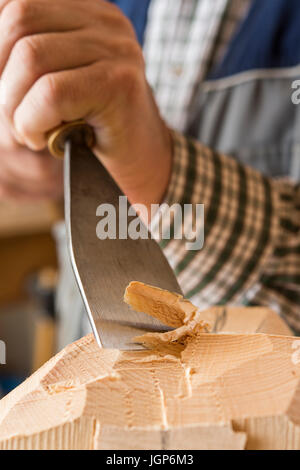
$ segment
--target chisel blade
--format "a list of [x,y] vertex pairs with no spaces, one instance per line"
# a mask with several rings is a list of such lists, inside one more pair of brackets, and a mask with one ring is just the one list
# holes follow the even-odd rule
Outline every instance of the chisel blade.
[[122,350],[143,349],[140,345],[133,343],[132,338],[146,332],[168,330],[159,321],[143,313],[131,310],[123,300],[125,288],[131,281],[136,280],[181,294],[180,288],[173,272],[156,241],[150,238],[133,240],[129,237],[121,239],[118,233],[115,238],[98,239],[96,229],[99,218],[96,214],[97,208],[103,204],[109,204],[114,207],[117,221],[122,217],[120,213],[119,198],[124,196],[105,168],[86,146],[71,139],[65,143],[64,174],[65,200],[65,217],[70,255],[76,279],[98,344],[105,348],[116,348]]

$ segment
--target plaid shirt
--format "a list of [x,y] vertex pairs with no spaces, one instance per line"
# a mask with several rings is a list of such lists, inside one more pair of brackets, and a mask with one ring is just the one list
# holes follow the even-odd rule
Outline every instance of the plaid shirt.
[[197,88],[205,77],[210,67],[222,57],[231,38],[251,1],[249,0],[152,0],[148,17],[148,23],[145,38],[144,51],[146,62],[147,77],[154,91],[162,115],[171,127],[184,131],[190,114],[194,97],[197,92]]
[[166,200],[170,205],[176,203],[202,203],[205,207],[205,243],[203,249],[198,251],[186,251],[184,241],[174,239],[161,241],[161,245],[171,265],[174,269],[185,295],[201,308],[214,304],[225,304],[263,305],[271,307],[284,316],[291,327],[300,333],[300,186],[288,181],[273,180],[265,177],[253,169],[242,165],[234,159],[216,152],[184,136],[193,107],[194,98],[200,85],[212,65],[221,59],[228,43],[250,3],[248,0],[152,0],[149,13],[144,50],[147,67],[147,77],[154,91],[162,115],[173,130],[174,152],[173,170]]

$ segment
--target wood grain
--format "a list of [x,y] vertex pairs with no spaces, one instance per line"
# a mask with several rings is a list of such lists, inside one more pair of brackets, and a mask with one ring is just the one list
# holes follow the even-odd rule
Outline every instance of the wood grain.
[[[268,309],[226,308],[226,319],[218,322],[223,310],[210,309],[204,312],[202,321],[207,321],[209,316],[220,326],[218,333],[205,333],[189,327],[181,337],[175,330],[167,348],[164,340],[166,333],[162,333],[162,338],[152,350],[122,352],[117,350],[100,349],[91,334],[68,346],[0,402],[0,448],[5,449],[250,449],[300,449],[300,339],[285,335],[287,326]],[[164,303],[164,291],[159,298],[155,302]],[[189,316],[186,326],[195,319]],[[179,317],[173,308],[170,314]],[[233,333],[235,322],[239,331]],[[168,303],[173,302],[168,292]],[[179,305],[181,310],[185,304],[181,301]],[[166,316],[166,305],[162,311]],[[183,323],[187,316],[182,314]]]

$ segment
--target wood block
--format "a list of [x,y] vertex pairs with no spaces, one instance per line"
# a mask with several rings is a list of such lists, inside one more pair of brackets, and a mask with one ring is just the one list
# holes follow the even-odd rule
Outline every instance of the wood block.
[[[0,448],[5,449],[242,449],[300,449],[300,339],[279,334],[286,329],[280,321],[271,322],[272,313],[268,310],[239,309],[246,321],[242,322],[237,310],[228,308],[223,326],[228,325],[232,331],[236,320],[240,331],[244,323],[248,332],[230,332],[204,333],[207,317],[217,315],[215,310],[206,312],[203,316],[186,301],[161,291],[160,298],[156,295],[155,302],[148,302],[146,311],[158,317],[161,306],[166,323],[170,323],[181,317],[182,325],[172,332],[145,335],[138,340],[152,349],[141,351],[124,351],[99,349],[92,334],[68,346],[0,402]],[[277,334],[255,333],[264,328],[268,330],[271,324],[276,325]],[[143,295],[153,299],[153,288],[143,287]],[[134,284],[127,301],[131,302],[136,292]]]

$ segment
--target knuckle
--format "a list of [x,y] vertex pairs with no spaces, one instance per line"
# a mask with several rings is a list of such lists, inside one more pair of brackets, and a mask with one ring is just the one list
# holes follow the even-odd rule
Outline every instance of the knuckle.
[[130,64],[126,63],[119,66],[116,73],[116,80],[119,82],[123,83],[123,86],[128,89],[136,85],[139,81],[139,70],[134,66]]
[[38,92],[39,98],[43,101],[46,106],[57,107],[61,100],[62,96],[61,88],[59,82],[54,75],[50,74],[41,78],[38,82]]
[[40,61],[38,47],[35,39],[31,37],[24,37],[26,38],[19,39],[15,45],[13,50],[13,54],[26,65],[31,72],[36,68]]
[[8,28],[12,28],[14,31],[19,30],[23,31],[26,24],[29,8],[30,10],[30,2],[26,0],[14,0],[8,3],[3,10],[1,14],[1,23],[8,26]]
[[122,90],[123,96],[127,96],[128,101],[134,100],[139,95],[139,91],[141,88],[143,80],[143,76],[141,73],[139,68],[132,64],[124,63],[119,65],[116,69],[113,75],[113,82],[115,90]]
[[119,24],[121,23],[119,22],[125,23],[124,18],[125,20],[127,19],[118,5],[114,3],[109,3],[104,11],[101,8],[101,13],[100,13],[102,16],[112,20]]
[[121,12],[120,8],[115,4],[113,3],[111,3],[108,7],[111,12],[115,14],[119,15]]
[[109,24],[113,27],[121,31],[125,32],[129,34],[133,37],[135,37],[134,29],[131,22],[122,11],[118,5],[111,3],[107,4],[107,10],[104,11],[100,10],[100,19],[105,23]]
[[16,133],[17,134],[19,143],[20,143],[22,138],[22,142],[25,135],[27,135],[27,127],[25,123],[19,119],[14,118],[14,126]]
[[137,42],[137,41],[130,38],[126,38],[128,39],[123,39],[120,43],[121,53],[139,63],[143,62],[143,56],[141,48]]
[[26,134],[27,136],[27,128],[26,121],[25,121],[19,117],[17,113],[15,113],[13,119],[13,123],[15,131],[16,136],[19,142],[23,141],[23,138]]
[[135,37],[134,29],[132,24],[128,17],[122,12],[118,6],[114,6],[116,7],[118,11],[116,15],[116,17],[118,20],[119,21],[119,25],[123,27],[125,31]]

